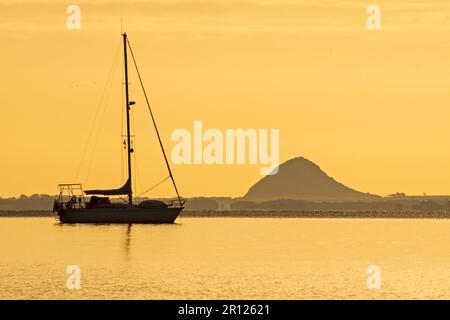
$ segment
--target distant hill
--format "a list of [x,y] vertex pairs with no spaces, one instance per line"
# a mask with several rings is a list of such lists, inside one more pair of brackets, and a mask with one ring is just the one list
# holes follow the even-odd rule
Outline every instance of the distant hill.
[[319,166],[312,162],[302,157],[298,157],[290,160],[280,165],[277,175],[267,175],[251,187],[243,199],[250,201],[264,201],[282,199],[288,199],[314,201],[340,202],[357,201],[371,201],[383,199],[379,196],[367,193],[363,193],[350,188],[338,182],[321,170]]

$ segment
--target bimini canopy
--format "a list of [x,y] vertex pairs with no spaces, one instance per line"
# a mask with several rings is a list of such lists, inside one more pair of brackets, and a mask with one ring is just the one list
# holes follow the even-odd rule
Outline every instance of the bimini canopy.
[[131,183],[129,178],[124,185],[121,188],[108,190],[87,190],[86,189],[85,194],[93,195],[91,194],[98,195],[124,195],[131,194],[132,190],[131,189]]

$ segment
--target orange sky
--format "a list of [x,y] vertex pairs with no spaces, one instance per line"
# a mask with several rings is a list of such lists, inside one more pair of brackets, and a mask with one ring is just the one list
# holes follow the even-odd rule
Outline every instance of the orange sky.
[[[92,152],[100,120],[94,130],[76,182],[83,182],[88,187],[117,187],[121,182],[121,116],[123,108],[121,90],[121,18],[133,46],[168,152],[176,144],[170,141],[170,133],[177,128],[192,128],[194,120],[202,120],[205,128],[280,128],[280,158],[282,162],[297,156],[303,156],[315,162],[332,177],[353,188],[382,195],[399,191],[409,194],[450,194],[450,147],[450,4],[447,0],[377,1],[382,10],[382,31],[369,31],[366,27],[366,8],[370,3],[354,0],[308,1],[304,0],[152,1],[74,1],[82,10],[81,30],[67,30],[66,25],[68,2],[44,0],[0,1],[1,115],[2,156],[0,160],[0,195],[4,197],[36,193],[57,193],[57,183],[73,181],[97,110],[104,116],[94,157]],[[258,165],[176,165],[173,169],[183,196],[205,195],[241,196],[260,177]],[[133,113],[136,142],[138,178],[136,185],[138,194],[166,176],[144,101],[133,72],[131,76],[131,95],[137,103]],[[102,94],[117,51],[118,57],[110,93],[106,102],[102,103]],[[167,196],[173,194],[168,183],[148,195]]]

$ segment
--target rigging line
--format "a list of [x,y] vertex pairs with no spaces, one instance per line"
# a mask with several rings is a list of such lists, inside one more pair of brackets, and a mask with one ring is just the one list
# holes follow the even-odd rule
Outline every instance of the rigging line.
[[[137,184],[138,171],[137,162],[136,143],[135,127],[134,122],[135,124],[134,117],[131,117],[131,113],[130,116],[132,124],[133,138],[131,142],[132,147],[133,149],[133,153],[134,171],[134,189],[136,193],[137,191]],[[139,182],[139,187],[140,185],[140,180]]]
[[159,182],[154,185],[150,188],[143,192],[138,195],[137,197],[139,197],[144,194],[150,191],[158,186],[164,182],[171,177],[169,176],[171,175],[168,176]]
[[134,189],[136,193],[137,191],[137,173],[138,175],[137,170],[138,172],[137,163],[137,159],[135,151],[134,154],[134,158],[133,156],[134,164],[134,168],[135,166],[134,173]]
[[96,121],[102,106],[105,95],[107,90],[108,84],[116,62],[116,57],[118,53],[118,51],[120,47],[120,43],[119,43],[116,48],[116,52],[111,65],[106,82],[101,94],[99,103],[95,113],[85,145],[83,149],[82,155],[78,164],[74,180],[75,181],[77,180],[81,169],[82,164],[84,160],[92,134],[94,130]]
[[149,100],[145,89],[143,83],[132,49],[129,41],[127,37],[127,41],[128,45],[137,73],[144,95],[152,120],[155,129],[159,142],[169,174],[169,176],[171,179],[177,195],[180,205],[182,205],[183,204],[180,196],[169,164],[163,145],[156,123],[152,110],[150,106]]
[[[132,159],[134,166],[135,169],[133,171],[134,176],[133,180],[134,184],[134,190],[137,194],[137,185],[138,185],[137,181],[138,173],[137,163],[136,144],[136,135],[134,111],[132,113],[130,109],[129,115],[131,126],[131,136],[130,143],[131,147],[133,150],[133,155]],[[129,88],[129,101],[134,101],[133,96],[132,98],[133,92]],[[139,185],[141,188],[140,182],[139,180]],[[129,75],[129,81],[131,77]],[[128,84],[129,84],[130,87],[130,81]]]
[[138,165],[137,155],[136,150],[136,136],[135,127],[136,129],[134,117],[131,117],[132,127],[133,134],[132,145],[134,152],[133,151],[134,157],[133,156],[134,162],[134,168],[135,166],[134,175],[134,183],[135,183],[134,187],[137,193],[137,187],[138,185],[141,191],[142,189],[142,185],[140,180],[138,181],[139,172],[140,172]]
[[[103,111],[102,112],[99,125],[96,136],[93,151],[88,168],[88,169],[85,181],[87,184],[92,166],[93,161],[95,157],[96,150],[98,143],[100,135],[101,130],[103,125],[103,122],[107,107],[108,107],[108,102],[112,86],[116,68],[113,68],[113,72],[111,77],[110,80],[109,86],[107,91],[104,103]],[[118,58],[118,53],[116,53],[115,57],[114,66],[116,66]]]

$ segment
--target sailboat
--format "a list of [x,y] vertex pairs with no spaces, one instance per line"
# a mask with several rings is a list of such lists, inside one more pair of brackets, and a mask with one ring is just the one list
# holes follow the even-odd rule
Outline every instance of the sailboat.
[[[126,141],[128,178],[121,188],[105,190],[97,189],[83,191],[82,185],[78,183],[66,184],[59,184],[59,196],[54,202],[53,210],[61,223],[173,223],[184,208],[184,201],[180,195],[165,152],[162,142],[136,62],[135,58],[126,33],[123,33],[124,65],[126,125],[127,130]],[[132,179],[132,155],[134,151],[131,146],[130,123],[130,107],[136,103],[129,100],[128,63],[127,59],[128,50],[130,51],[151,117],[153,124],[166,165],[168,172],[176,193],[177,197],[176,201],[165,202],[157,200],[145,200],[136,204],[133,198]],[[111,202],[109,196],[127,196],[125,203],[117,203]],[[86,195],[91,195],[89,201],[86,201]]]

